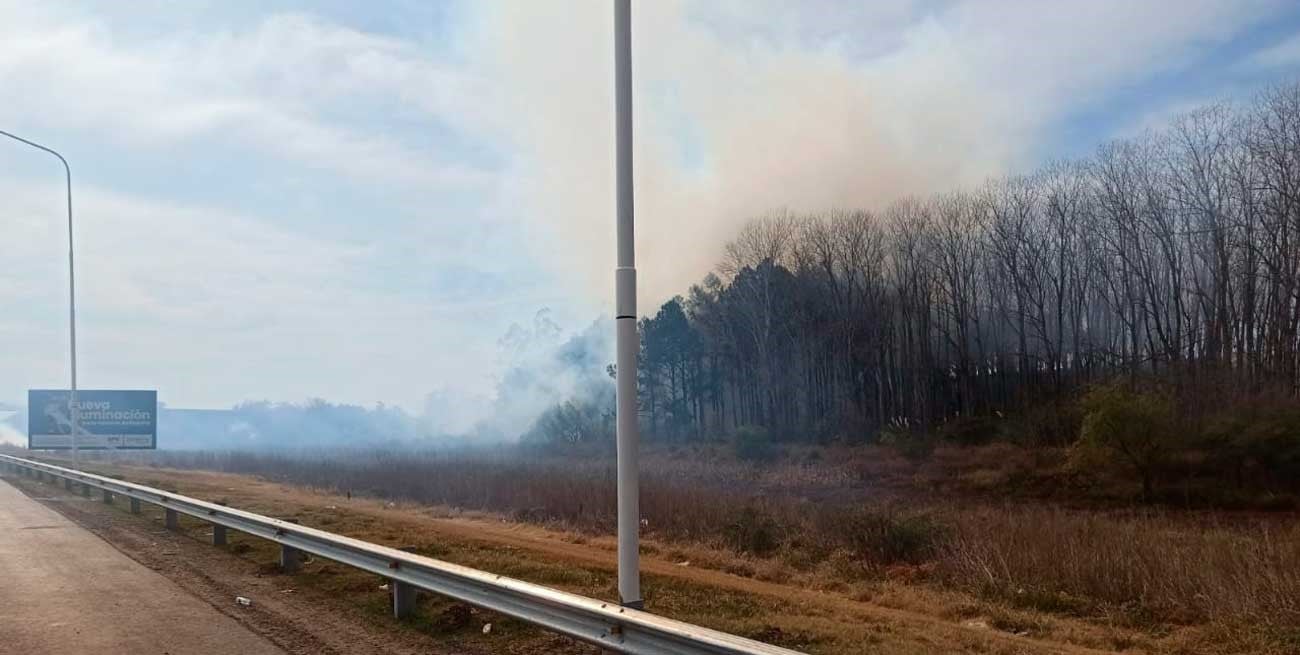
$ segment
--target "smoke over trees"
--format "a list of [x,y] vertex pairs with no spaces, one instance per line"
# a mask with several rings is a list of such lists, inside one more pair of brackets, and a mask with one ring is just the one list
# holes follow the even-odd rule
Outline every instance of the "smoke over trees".
[[[1179,116],[1166,129],[1104,144],[1087,160],[1054,162],[1031,174],[991,180],[980,187],[897,201],[880,211],[847,210],[801,215],[781,211],[754,219],[730,242],[716,271],[642,320],[641,401],[644,429],[653,439],[684,440],[718,436],[754,424],[790,439],[866,438],[891,425],[926,430],[956,418],[994,415],[1057,402],[1083,385],[1118,376],[1156,376],[1186,387],[1210,383],[1257,391],[1297,389],[1300,319],[1300,83],[1266,90],[1247,105],[1216,104]],[[1062,441],[1076,437],[1075,432],[1043,427]],[[568,431],[577,441],[598,433]],[[593,414],[574,405],[574,416]]]

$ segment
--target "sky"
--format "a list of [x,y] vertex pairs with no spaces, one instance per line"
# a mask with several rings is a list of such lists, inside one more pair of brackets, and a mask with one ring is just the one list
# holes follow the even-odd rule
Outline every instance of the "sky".
[[[607,1],[220,1],[0,0],[0,128],[60,150],[73,166],[80,383],[83,388],[149,388],[170,406],[216,408],[250,400],[387,403],[415,413],[485,406],[512,355],[514,337],[539,319],[575,335],[612,310],[614,253],[612,6]],[[635,0],[633,9],[637,247],[642,314],[707,274],[740,224],[769,211],[880,207],[901,196],[950,189],[1059,158],[1085,156],[1100,143],[1159,126],[1180,111],[1223,98],[1245,99],[1264,84],[1294,79],[1300,67],[1300,5],[1282,0],[1039,1]],[[21,403],[26,389],[66,387],[68,374],[66,220],[61,167],[45,153],[0,138],[0,403]]]

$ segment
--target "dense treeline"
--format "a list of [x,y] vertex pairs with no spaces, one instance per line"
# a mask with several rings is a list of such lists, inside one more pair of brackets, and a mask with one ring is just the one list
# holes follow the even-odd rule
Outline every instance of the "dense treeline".
[[957,417],[996,415],[1054,403],[1092,382],[1119,376],[1156,377],[1185,387],[1205,383],[1293,394],[1297,384],[1300,319],[1300,83],[1266,90],[1245,106],[1218,104],[1176,117],[1166,129],[1104,144],[1088,160],[1054,162],[1032,174],[992,180],[981,187],[898,201],[880,211],[849,210],[807,215],[778,212],[754,220],[730,243],[716,272],[642,321],[642,412],[647,434],[672,440],[711,436],[754,424],[789,439],[867,438],[890,426],[928,429]]

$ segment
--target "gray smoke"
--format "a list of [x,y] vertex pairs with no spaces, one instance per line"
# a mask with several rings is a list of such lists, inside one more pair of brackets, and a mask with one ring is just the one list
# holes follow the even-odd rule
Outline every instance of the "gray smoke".
[[567,338],[547,308],[538,311],[529,324],[513,324],[498,342],[503,359],[493,398],[469,396],[449,391],[436,391],[426,399],[424,422],[436,433],[470,438],[476,441],[513,441],[529,430],[538,416],[555,405],[575,398],[596,402],[612,399],[613,385],[605,370],[613,360],[613,322],[604,316],[596,320],[580,332]]
[[20,407],[13,407],[5,405],[0,405],[0,445],[25,445],[27,440],[25,434],[26,430],[25,423],[25,409]]

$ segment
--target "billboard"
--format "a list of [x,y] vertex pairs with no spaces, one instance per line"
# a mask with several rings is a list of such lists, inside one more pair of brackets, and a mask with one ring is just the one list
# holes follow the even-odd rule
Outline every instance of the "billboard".
[[[76,443],[79,449],[155,449],[157,430],[157,393],[152,390],[77,390],[78,428]],[[28,448],[36,450],[66,450],[72,448],[70,394],[69,390],[28,390]]]

